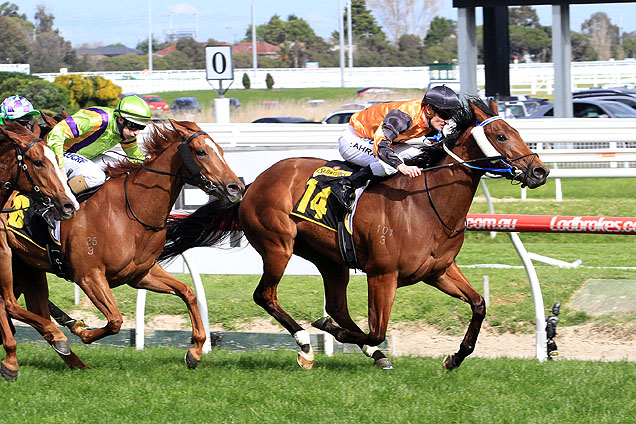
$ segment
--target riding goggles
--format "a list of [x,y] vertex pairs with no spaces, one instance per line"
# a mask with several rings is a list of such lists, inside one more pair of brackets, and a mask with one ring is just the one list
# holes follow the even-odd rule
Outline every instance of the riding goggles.
[[144,130],[146,126],[144,125],[138,124],[128,120],[125,120],[124,125],[127,128],[132,131],[138,130],[140,131]]
[[452,114],[450,111],[446,110],[440,110],[436,108],[433,108],[433,110],[441,119],[445,120],[449,120],[452,118]]

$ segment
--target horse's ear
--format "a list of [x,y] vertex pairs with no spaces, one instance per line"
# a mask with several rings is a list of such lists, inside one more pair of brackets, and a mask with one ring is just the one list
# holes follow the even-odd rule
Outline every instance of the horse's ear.
[[41,127],[39,124],[35,123],[33,126],[32,132],[36,138],[40,138],[41,136],[42,130],[41,132]]
[[498,108],[497,104],[493,98],[491,98],[493,97],[489,98],[489,107],[494,111],[497,116],[498,114]]
[[44,113],[41,113],[41,116],[46,125],[52,128],[53,127],[57,124],[57,121],[52,117]]
[[65,108],[62,108],[61,113],[60,113],[63,117],[65,119],[69,117],[70,117],[70,115],[66,110]]

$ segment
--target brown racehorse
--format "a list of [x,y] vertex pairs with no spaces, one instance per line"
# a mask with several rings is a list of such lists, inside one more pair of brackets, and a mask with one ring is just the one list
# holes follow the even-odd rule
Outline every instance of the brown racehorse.
[[[188,182],[221,199],[228,205],[241,201],[244,186],[225,161],[222,149],[193,122],[171,122],[152,126],[146,148],[146,160],[140,164],[123,161],[107,169],[109,178],[97,192],[83,203],[75,218],[61,223],[60,240],[69,279],[77,283],[108,321],[104,328],[92,329],[77,325],[73,331],[87,344],[111,334],[118,333],[122,324],[122,318],[110,288],[126,284],[136,288],[177,295],[186,303],[192,321],[194,346],[186,353],[186,362],[189,368],[195,368],[201,358],[202,348],[206,336],[194,294],[190,288],[163,270],[155,261],[164,246],[165,236],[165,224],[172,207],[184,184]],[[34,316],[16,305],[11,310],[11,316],[35,327],[48,341],[52,336],[50,328],[51,322],[47,303],[48,291],[45,272],[55,272],[49,261],[46,252],[7,229],[6,238],[12,250],[14,265],[14,281],[17,297],[23,292],[28,306],[39,315]],[[6,230],[6,218],[1,221]]]
[[368,279],[368,333],[364,333],[353,321],[348,312],[346,291],[349,280],[349,270],[340,257],[336,232],[289,214],[303,195],[307,180],[326,161],[312,158],[296,158],[280,161],[259,175],[249,187],[240,205],[220,212],[212,201],[187,217],[175,220],[168,232],[168,243],[159,260],[166,259],[195,245],[211,245],[238,221],[240,228],[263,260],[263,275],[254,293],[254,300],[290,332],[300,347],[298,362],[304,368],[311,368],[314,360],[308,333],[283,310],[277,299],[277,286],[293,253],[315,264],[323,277],[326,309],[331,318],[317,320],[313,325],[330,333],[340,342],[356,344],[382,368],[392,368],[391,362],[375,346],[384,341],[390,314],[397,288],[422,281],[468,303],[472,310],[472,317],[459,351],[445,359],[444,366],[449,370],[457,367],[474,349],[485,312],[484,298],[473,289],[454,262],[464,240],[464,222],[480,180],[486,171],[503,173],[507,178],[533,188],[545,183],[549,170],[529,149],[516,130],[497,116],[496,103],[487,105],[477,98],[469,98],[467,104],[454,116],[456,131],[436,146],[448,153],[435,166],[426,170],[422,176],[413,179],[400,175],[368,187],[358,201],[353,222],[353,237],[358,260]]
[[[34,134],[23,126],[8,120],[6,125],[0,126],[0,181],[2,185],[0,189],[0,204],[4,204],[9,198],[13,190],[31,194],[35,199],[52,203],[58,219],[70,219],[80,207],[67,184],[66,178],[59,169],[56,157],[52,150],[47,147],[40,137],[40,130],[39,126],[34,127]],[[0,333],[2,337],[2,342],[7,355],[0,365],[0,374],[7,380],[15,380],[17,376],[17,370],[16,343],[8,319],[3,298],[0,296]],[[11,262],[0,267],[0,281],[7,281],[12,279]],[[5,243],[0,243],[0,248],[6,255],[8,247]],[[60,332],[57,328],[50,330]]]

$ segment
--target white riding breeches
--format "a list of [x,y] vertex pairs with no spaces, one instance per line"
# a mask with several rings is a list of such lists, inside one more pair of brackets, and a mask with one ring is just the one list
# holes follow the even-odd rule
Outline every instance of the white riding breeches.
[[64,160],[65,168],[68,179],[78,176],[84,176],[88,188],[92,188],[101,185],[105,182],[106,176],[101,167],[92,161],[78,154],[66,152],[64,155]]
[[[339,139],[339,151],[341,155],[346,161],[362,166],[370,166],[374,175],[382,177],[395,174],[398,170],[376,157],[373,153],[373,140],[360,137],[350,124],[343,131]],[[404,143],[390,145],[399,158],[403,160],[412,158],[422,153],[420,149],[414,146]]]

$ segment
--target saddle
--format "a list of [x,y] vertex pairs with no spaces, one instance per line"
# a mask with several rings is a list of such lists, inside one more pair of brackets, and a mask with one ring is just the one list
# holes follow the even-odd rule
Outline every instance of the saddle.
[[[354,269],[362,269],[357,260],[352,235],[352,225],[353,215],[344,209],[331,193],[331,186],[340,178],[347,176],[356,171],[360,167],[341,161],[330,161],[315,170],[311,177],[307,180],[305,192],[292,210],[291,215],[304,219],[338,233],[338,243],[341,256],[348,267]],[[361,194],[359,191],[356,202]]]
[[[59,235],[60,223],[56,222],[55,228],[51,228],[42,217],[35,212],[35,208],[31,207],[36,203],[30,195],[22,193],[18,193],[12,198],[11,208],[16,210],[9,213],[9,217],[7,223],[7,228],[27,242],[47,252],[48,259],[56,275],[61,278],[71,281],[66,267],[65,258],[59,240]],[[75,197],[79,203],[86,200],[96,193],[102,186],[98,186],[82,193]]]

